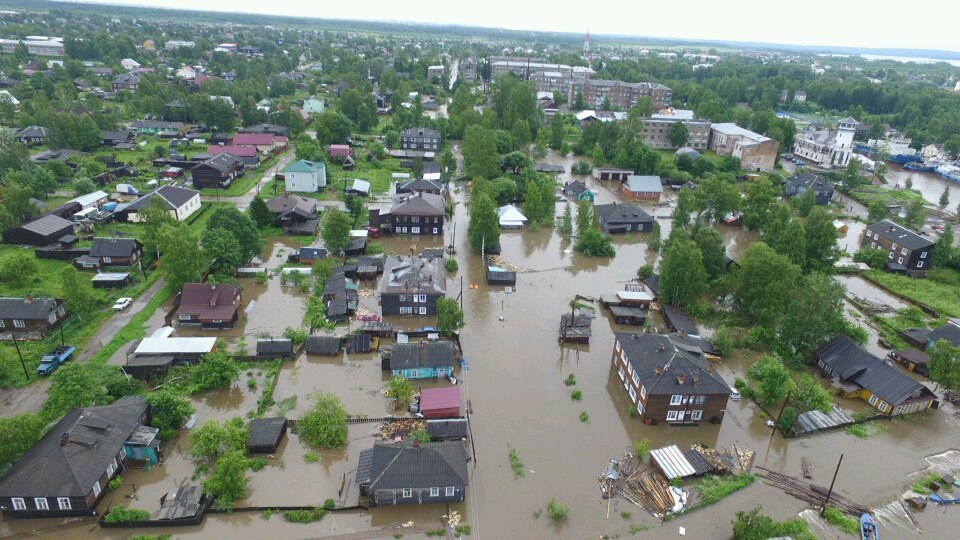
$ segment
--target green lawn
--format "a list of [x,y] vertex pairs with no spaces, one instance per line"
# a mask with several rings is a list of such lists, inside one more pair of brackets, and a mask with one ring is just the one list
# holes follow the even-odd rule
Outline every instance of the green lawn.
[[916,200],[923,201],[923,196],[914,191],[905,189],[889,189],[878,186],[868,185],[855,188],[850,192],[850,197],[867,206],[876,199],[882,200],[885,204],[890,205],[898,204],[905,205],[910,203]]
[[358,160],[356,167],[351,171],[345,171],[337,164],[328,164],[327,171],[328,191],[342,191],[345,180],[348,187],[354,178],[370,181],[372,193],[384,193],[389,191],[393,182],[392,174],[398,172],[410,173],[410,170],[400,166],[400,160],[395,158],[388,158],[375,165],[362,159]]
[[927,279],[920,279],[884,272],[880,270],[870,270],[864,275],[869,279],[886,287],[916,302],[927,305],[939,312],[941,316],[960,317],[960,272],[953,270],[935,270]]
[[245,172],[244,176],[239,179],[234,181],[225,189],[220,189],[206,188],[201,190],[201,194],[205,196],[210,196],[233,197],[242,195],[249,191],[258,182],[263,178],[265,171],[277,163],[281,154],[277,154],[264,161],[256,168]]

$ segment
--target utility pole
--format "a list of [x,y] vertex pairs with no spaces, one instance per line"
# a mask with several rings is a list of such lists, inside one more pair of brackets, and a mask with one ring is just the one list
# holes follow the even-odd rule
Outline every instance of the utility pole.
[[25,364],[21,351],[18,344],[16,333],[12,332],[11,331],[11,335],[19,358],[25,375],[25,380],[29,380],[29,375],[27,370]]
[[789,389],[786,396],[775,422],[772,428],[771,437],[771,441],[776,431],[778,425],[779,425],[781,417],[788,401],[789,401],[791,395],[791,391]]
[[823,516],[824,514],[830,499],[838,472],[844,456],[845,455],[841,454],[827,494],[825,499],[824,504],[819,515]]

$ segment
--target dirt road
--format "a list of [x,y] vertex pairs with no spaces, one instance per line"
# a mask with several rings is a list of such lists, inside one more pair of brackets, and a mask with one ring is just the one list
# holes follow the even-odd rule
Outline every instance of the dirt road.
[[204,202],[227,202],[235,204],[239,210],[244,211],[248,208],[250,203],[263,187],[273,180],[276,173],[282,170],[295,159],[295,150],[291,146],[272,167],[263,172],[262,179],[247,192],[240,196],[232,197],[202,196],[201,199]]

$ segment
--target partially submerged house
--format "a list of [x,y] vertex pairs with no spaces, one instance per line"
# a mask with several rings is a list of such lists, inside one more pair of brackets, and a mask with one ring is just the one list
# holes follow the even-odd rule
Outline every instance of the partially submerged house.
[[156,463],[160,456],[160,447],[156,429],[145,425],[149,418],[150,407],[141,396],[125,396],[110,405],[73,409],[64,416],[0,478],[0,509],[5,517],[28,518],[45,518],[96,515],[95,509],[105,494],[110,481],[129,466],[131,461]]
[[268,338],[264,339],[257,339],[255,349],[257,357],[268,358],[293,358],[294,354],[294,345],[292,340],[287,338]]
[[420,391],[418,412],[425,418],[454,418],[460,416],[461,400],[461,386],[457,385],[455,386],[432,388],[425,388]]
[[583,181],[577,180],[575,181],[567,182],[564,186],[563,190],[564,194],[577,200],[589,200],[592,204],[595,200],[595,193],[587,187]]
[[831,386],[838,388],[843,397],[862,399],[885,415],[899,415],[930,409],[936,397],[928,388],[862,348],[845,335],[841,334],[819,347],[814,354],[818,366],[823,373],[831,378]]
[[703,340],[672,334],[660,334],[616,333],[612,357],[614,369],[622,382],[632,408],[636,410],[637,417],[646,423],[697,424],[703,421],[722,423],[731,389],[729,384],[713,369],[707,350],[713,347]]
[[335,356],[339,354],[342,346],[342,341],[340,337],[334,336],[308,336],[305,341],[304,346],[304,352],[309,355],[318,355]]
[[299,196],[288,193],[284,193],[275,197],[266,200],[265,202],[269,210],[277,215],[277,224],[283,229],[286,234],[313,235],[318,227],[317,203],[315,199]]
[[956,347],[960,346],[960,320],[956,319],[948,319],[947,322],[937,328],[932,330],[926,335],[925,344],[926,347],[933,346],[937,341],[946,340],[951,346]]
[[29,296],[25,297],[0,297],[0,336],[4,340],[11,340],[14,336],[18,339],[42,339],[46,331],[57,326],[65,318],[67,313],[63,300],[52,298],[36,298]]
[[497,212],[500,227],[507,229],[518,229],[523,227],[527,224],[528,220],[522,212],[515,206],[513,204],[498,207]]
[[620,186],[620,192],[627,200],[634,201],[644,201],[656,203],[659,202],[663,191],[661,180],[659,176],[643,175],[629,175],[625,181]]
[[373,506],[382,505],[445,503],[464,501],[468,478],[467,462],[468,458],[466,448],[462,442],[442,442],[428,443],[406,442],[401,444],[375,443],[374,448],[361,451],[356,474],[356,482],[359,486],[362,505]]
[[416,343],[395,343],[388,353],[384,354],[381,366],[384,371],[390,371],[395,376],[402,376],[408,379],[440,379],[450,376],[453,372],[455,357],[453,343],[449,341],[441,341],[425,342],[421,341]]
[[801,195],[808,191],[812,191],[815,196],[815,204],[820,205],[829,205],[834,197],[835,191],[834,186],[825,180],[814,174],[809,172],[804,172],[789,177],[785,180],[784,187],[784,197],[789,198]]
[[382,315],[435,315],[437,311],[437,301],[446,295],[446,273],[442,259],[431,258],[429,259],[397,256],[386,258],[383,275],[379,284]]
[[922,351],[914,349],[902,349],[892,351],[888,354],[888,358],[899,363],[909,371],[912,371],[929,377],[929,358],[927,354]]
[[631,232],[650,232],[653,228],[654,218],[640,207],[634,204],[612,203],[613,204],[596,205],[595,209],[601,229],[608,234]]
[[661,304],[661,315],[667,327],[672,332],[676,332],[685,335],[699,337],[699,329],[694,319],[681,308],[670,304]]
[[237,285],[224,283],[220,284],[188,283],[183,286],[178,307],[176,311],[176,319],[180,325],[188,325],[201,326],[205,328],[232,328],[239,318],[239,314],[241,306],[241,288]]
[[465,418],[447,418],[445,419],[428,419],[426,422],[426,429],[432,442],[445,441],[462,441],[467,439],[469,435],[469,427]]
[[890,220],[885,219],[867,227],[862,238],[861,246],[881,249],[888,252],[888,261],[884,269],[897,272],[924,272],[929,268],[934,248],[934,242]]
[[433,193],[415,192],[409,194],[397,195],[388,211],[384,212],[377,209],[371,209],[369,213],[371,225],[379,228],[386,233],[403,234],[419,234],[442,235],[445,216],[445,203],[442,196]]
[[256,418],[251,420],[249,424],[250,430],[250,437],[247,444],[247,449],[249,453],[264,453],[269,454],[276,451],[286,433],[288,425],[287,419],[283,417],[273,417],[269,418]]

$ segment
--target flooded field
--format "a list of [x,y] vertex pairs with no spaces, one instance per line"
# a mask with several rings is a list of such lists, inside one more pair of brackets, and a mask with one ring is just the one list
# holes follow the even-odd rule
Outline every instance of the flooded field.
[[[960,419],[951,405],[902,420],[883,421],[877,433],[865,441],[840,430],[789,441],[771,433],[765,414],[749,400],[730,402],[723,425],[704,424],[698,427],[646,426],[630,415],[628,400],[611,365],[613,332],[634,330],[614,324],[598,306],[590,345],[561,345],[556,341],[559,318],[576,294],[591,296],[613,293],[634,277],[639,266],[655,262],[657,255],[646,249],[646,236],[618,237],[615,259],[588,259],[570,251],[573,245],[550,228],[502,234],[502,258],[524,269],[513,292],[486,285],[484,261],[471,252],[466,236],[467,220],[464,187],[459,188],[455,218],[457,258],[460,269],[448,279],[448,297],[462,295],[467,325],[461,336],[470,369],[462,375],[464,404],[470,403],[476,459],[469,464],[471,475],[466,504],[453,507],[473,529],[473,538],[598,538],[601,534],[629,536],[630,526],[649,527],[642,538],[678,538],[678,527],[684,527],[688,538],[728,538],[735,512],[762,505],[764,513],[780,519],[803,515],[819,538],[840,537],[840,531],[819,521],[804,503],[759,482],[717,504],[660,526],[659,521],[623,500],[613,501],[609,519],[596,480],[610,458],[618,457],[639,438],[649,438],[654,448],[669,444],[737,447],[756,451],[755,465],[799,476],[803,457],[813,462],[813,482],[828,486],[838,459],[844,455],[835,489],[851,499],[877,509],[887,539],[922,537],[891,506],[911,484],[910,475],[929,466],[928,460],[959,445]],[[304,463],[306,448],[294,435],[289,437],[264,470],[250,474],[251,490],[243,505],[317,504],[335,495],[342,477],[354,471],[359,451],[372,445],[375,424],[352,425],[346,449],[320,453],[319,463]],[[380,392],[387,380],[375,354],[305,357],[284,363],[274,394],[275,402],[291,404],[290,418],[309,408],[311,392],[336,392],[352,414],[383,415],[392,411]],[[150,531],[188,538],[302,538],[366,530],[412,521],[417,525],[438,525],[446,506],[376,508],[369,512],[335,513],[310,526],[289,524],[276,514],[267,521],[258,513],[211,514],[200,527]],[[125,503],[131,484],[138,484],[136,506],[151,510],[162,493],[193,475],[193,463],[187,456],[184,434],[167,453],[167,462],[151,471],[131,471],[128,483],[109,499]],[[275,287],[271,279],[246,322],[246,331],[265,325],[280,329],[299,316],[282,312],[303,309],[300,297]],[[244,413],[256,398],[246,389],[245,372],[238,387],[197,405],[210,417],[222,418]],[[928,538],[955,537],[956,509],[931,507],[916,514]],[[409,253],[411,248],[440,247],[451,240],[452,222],[445,237],[397,237],[377,239],[389,253]],[[741,256],[757,234],[734,227],[717,227],[733,259]],[[744,375],[757,353],[739,353],[719,364],[718,372],[729,383]],[[545,516],[536,517],[552,497],[571,508],[567,524],[556,529]],[[887,301],[859,278],[842,277],[842,282],[856,295]],[[388,321],[409,328],[436,323],[431,317],[389,317]],[[2,522],[0,534],[45,526],[42,522]],[[597,191],[599,203],[614,201],[616,193],[589,177],[586,182]],[[660,219],[664,238],[668,234],[670,207],[644,207]],[[515,449],[527,473],[515,479],[508,460],[509,448]],[[574,373],[583,401],[573,401],[563,379]],[[122,536],[94,528],[89,535],[107,538]],[[861,403],[843,399],[842,407],[860,411]],[[361,304],[377,311],[376,298],[362,298]],[[257,308],[274,315],[255,320]],[[947,458],[945,468],[960,468]],[[619,515],[623,510],[633,513],[628,520]]]
[[938,175],[934,172],[923,172],[909,171],[896,164],[889,163],[889,171],[886,176],[889,186],[904,186],[908,178],[912,183],[912,189],[918,190],[926,201],[933,206],[939,206],[939,199],[945,188],[949,191],[950,203],[946,210],[950,212],[955,211],[960,200],[960,185]]

